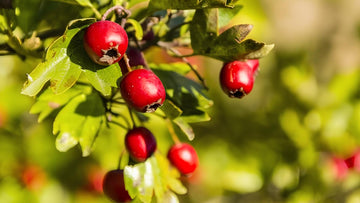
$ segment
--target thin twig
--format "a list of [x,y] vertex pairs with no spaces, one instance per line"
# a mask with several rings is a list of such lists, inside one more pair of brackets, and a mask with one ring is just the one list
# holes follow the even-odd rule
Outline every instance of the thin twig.
[[208,90],[208,88],[206,84],[205,85],[205,81],[200,74],[192,65],[187,59],[185,56],[181,56],[179,52],[176,49],[172,48],[167,48],[167,49],[175,54],[175,55],[180,56],[180,57],[190,68],[195,74],[198,79],[202,84],[205,89]]

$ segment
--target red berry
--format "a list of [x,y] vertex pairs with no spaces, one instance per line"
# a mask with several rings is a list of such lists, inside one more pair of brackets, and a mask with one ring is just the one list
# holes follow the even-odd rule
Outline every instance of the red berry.
[[253,69],[249,67],[249,66],[246,62],[240,61],[232,61],[234,62],[226,63],[222,68],[220,74],[220,81],[223,91],[229,95],[229,97],[235,98],[241,98],[246,95],[250,93],[253,87],[254,81],[254,74]]
[[136,69],[126,74],[123,78],[120,83],[121,94],[123,98],[127,103],[131,107],[136,110],[140,112],[153,112],[162,105],[166,97],[165,89],[161,81],[151,70],[143,69]]
[[168,152],[167,156],[172,165],[176,167],[180,172],[181,174],[186,175],[191,173],[194,172],[197,167],[199,163],[198,157],[194,148],[190,145],[186,143],[180,143],[172,146]]
[[103,190],[106,196],[107,196],[111,199],[116,202],[130,202],[131,198],[125,188],[124,177],[123,170],[113,170],[106,173],[106,174],[103,181]]
[[114,22],[110,21],[99,21],[92,24],[86,29],[84,37],[84,47],[87,53],[92,60],[96,63],[103,65],[110,65],[115,63],[119,61],[123,56],[127,48],[128,44],[128,38],[126,33],[124,29],[118,24]]
[[152,133],[146,128],[144,127],[137,127],[127,132],[125,139],[125,145],[132,159],[138,162],[142,162],[144,161],[152,155],[156,149],[157,143],[156,145],[156,140]]
[[257,59],[248,59],[250,60],[246,60],[245,62],[250,68],[254,74],[258,71],[259,64],[259,60]]
[[348,168],[347,164],[344,159],[339,158],[335,157],[332,158],[334,170],[336,178],[340,180],[344,179],[347,175],[348,171],[349,168]]
[[358,171],[360,171],[360,151],[358,150],[352,154],[353,155],[344,160],[346,164],[349,169],[354,169]]

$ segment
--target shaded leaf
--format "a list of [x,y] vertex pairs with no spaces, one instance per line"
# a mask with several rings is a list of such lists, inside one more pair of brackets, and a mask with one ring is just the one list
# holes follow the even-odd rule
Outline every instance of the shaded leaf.
[[66,92],[62,94],[58,94],[58,95],[54,94],[52,90],[48,88],[43,92],[41,94],[37,99],[35,103],[31,106],[30,113],[35,114],[39,113],[38,122],[40,122],[43,120],[55,110],[60,108],[61,107],[74,97],[80,94],[85,91],[89,91],[90,87],[82,86],[74,86],[74,87],[70,89]]
[[64,108],[60,111],[55,119],[53,126],[53,133],[58,135],[56,142],[56,146],[59,151],[66,151],[79,142],[82,149],[83,156],[88,156],[90,153],[95,139],[98,133],[102,123],[104,119],[105,110],[102,104],[102,101],[98,94],[93,93],[89,95],[81,94],[72,99]]
[[273,45],[266,45],[263,43],[257,42],[251,39],[244,40],[245,38],[250,32],[253,26],[246,24],[242,24],[240,25],[236,25],[230,28],[225,31],[214,40],[211,44],[211,49],[198,53],[204,55],[227,62],[237,60],[243,59],[258,58],[262,57],[269,53],[273,47]]
[[46,54],[45,61],[39,64],[28,76],[28,81],[25,83],[21,93],[27,95],[31,96],[35,96],[50,79],[51,82],[51,87],[56,94],[60,94],[70,88],[76,81],[79,77],[81,73],[81,67],[77,64],[73,63],[68,55],[67,49],[73,37],[82,29],[95,21],[95,19],[82,19],[78,20],[75,20],[69,23],[64,35],[56,40],[49,48]]
[[170,1],[166,0],[150,0],[149,6],[151,11],[153,10],[174,9],[178,9],[182,10],[189,9],[197,9],[210,8],[229,7],[233,7],[236,2],[238,1],[234,0],[205,0],[201,1],[197,0],[174,0]]
[[174,103],[176,105],[182,109],[186,106],[188,107],[205,109],[211,106],[213,102],[209,99],[207,95],[205,95],[205,91],[204,87],[200,84],[173,71],[166,71],[156,68],[158,67],[153,67],[154,73],[160,78],[164,85],[167,93],[171,99]]
[[122,76],[121,71],[118,63],[108,66],[103,66],[95,63],[90,59],[85,50],[83,46],[83,38],[84,32],[80,31],[73,37],[68,47],[67,51],[67,55],[70,57],[71,63],[75,64],[78,66],[82,67],[82,72],[83,70],[85,76],[94,88],[101,92],[102,94],[106,96],[111,94],[112,87],[117,87],[117,80]]
[[211,46],[211,42],[217,37],[218,33],[218,10],[216,9],[198,9],[196,11],[192,21],[191,20],[190,27],[191,45],[195,53],[205,53]]

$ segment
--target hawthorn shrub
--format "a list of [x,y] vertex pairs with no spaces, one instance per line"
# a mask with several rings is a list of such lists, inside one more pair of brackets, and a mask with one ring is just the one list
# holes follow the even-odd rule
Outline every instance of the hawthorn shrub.
[[[63,153],[79,144],[83,157],[90,156],[98,137],[115,128],[121,128],[133,135],[121,135],[126,141],[118,160],[114,160],[114,171],[119,175],[116,188],[120,188],[124,198],[113,196],[114,192],[110,182],[105,181],[105,193],[114,199],[148,202],[155,200],[161,202],[170,197],[176,200],[175,194],[185,194],[187,190],[180,181],[182,175],[190,175],[199,164],[195,149],[187,143],[185,150],[170,149],[171,146],[181,146],[184,136],[189,142],[196,138],[190,123],[208,121],[210,117],[207,111],[214,103],[207,93],[206,80],[186,58],[193,56],[203,56],[215,59],[227,64],[240,63],[245,65],[240,69],[228,69],[220,79],[219,84],[230,97],[240,98],[250,93],[257,73],[259,59],[267,55],[274,46],[246,38],[254,26],[247,24],[240,24],[225,28],[229,21],[241,10],[242,6],[238,1],[230,0],[197,1],[137,0],[92,1],[88,0],[59,0],[46,2],[45,6],[36,1],[3,1],[1,5],[0,32],[8,38],[4,50],[5,54],[16,54],[23,59],[31,57],[40,59],[38,65],[27,75],[27,79],[21,91],[23,95],[36,99],[29,112],[37,115],[40,122],[49,117],[53,119],[53,133],[56,137],[55,148]],[[167,129],[172,142],[168,147],[171,151],[167,157],[167,151],[161,151],[155,147],[158,137],[156,129],[147,130],[153,119],[161,120],[161,125]],[[144,54],[152,47],[158,47],[166,51],[167,55],[181,60],[181,62],[158,64],[144,58]],[[42,20],[37,14],[26,12],[25,6],[31,7],[42,6]],[[182,54],[178,48],[190,50],[191,54]],[[191,80],[187,76],[191,72],[197,77]],[[223,84],[234,84],[234,78],[238,84],[228,87]],[[58,12],[67,13],[67,16],[59,16]]]

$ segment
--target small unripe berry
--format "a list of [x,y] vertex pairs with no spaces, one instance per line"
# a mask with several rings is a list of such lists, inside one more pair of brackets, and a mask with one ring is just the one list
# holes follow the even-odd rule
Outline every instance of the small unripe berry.
[[120,88],[122,97],[130,107],[140,112],[154,112],[157,108],[161,106],[165,100],[166,96],[165,89],[161,81],[151,70],[145,69],[136,69],[126,74],[122,79],[120,83]]
[[[129,46],[126,51],[126,54],[129,61],[129,66],[132,67],[137,66],[141,66],[146,67],[146,64],[145,59],[142,52],[139,49],[132,47]],[[127,68],[124,60],[120,60],[119,63],[120,66],[122,70],[127,70]]]
[[181,174],[186,175],[193,173],[196,169],[199,163],[198,157],[194,148],[190,145],[186,143],[179,143],[174,145],[169,149],[168,154],[167,156],[172,165],[176,167],[179,171]]
[[95,63],[106,66],[113,64],[119,61],[123,56],[127,48],[128,44],[128,38],[126,33],[124,29],[118,24],[114,22],[110,21],[99,21],[92,24],[86,29],[84,37],[84,46],[85,50],[89,56]]
[[105,195],[111,199],[116,202],[129,202],[132,200],[128,193],[126,189],[125,190],[124,175],[123,170],[113,170],[106,173],[106,174],[103,181],[103,190]]
[[137,127],[127,132],[125,139],[125,145],[132,159],[138,162],[142,162],[144,161],[152,155],[156,149],[157,143],[156,145],[156,140],[152,133],[146,128],[144,127]]
[[232,61],[234,62],[226,63],[222,68],[220,74],[220,83],[223,90],[229,97],[236,98],[241,98],[246,95],[250,93],[253,87],[254,81],[254,69],[258,69],[256,68],[250,68],[250,67],[246,62],[240,61]]

